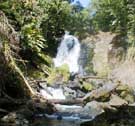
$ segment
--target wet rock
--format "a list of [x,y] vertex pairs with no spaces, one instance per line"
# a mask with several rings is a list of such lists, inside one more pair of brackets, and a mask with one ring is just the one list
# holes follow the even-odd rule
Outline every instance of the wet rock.
[[87,94],[82,91],[78,89],[76,90],[77,96],[77,98],[81,98],[85,96]]
[[103,102],[105,98],[107,100],[110,96],[111,92],[117,88],[118,84],[119,83],[114,84],[116,83],[111,83],[109,84],[105,84],[104,86],[97,89],[93,90],[85,95],[83,98],[83,100],[98,100],[98,98],[101,102],[103,99]]
[[65,95],[67,99],[73,99],[77,97],[77,92],[76,91],[71,89],[72,88],[64,87],[64,95]]
[[131,104],[135,102],[135,96],[129,94],[129,95],[126,96],[125,99],[127,101]]
[[29,121],[25,119],[23,115],[15,113],[16,112],[13,112],[3,117],[1,120],[5,125],[9,125],[22,126],[28,126],[29,125]]
[[74,81],[69,81],[67,85],[65,85],[73,90],[81,89],[81,82],[80,84],[79,79],[75,79]]
[[109,102],[110,105],[112,106],[116,106],[119,107],[117,106],[127,105],[128,103],[128,102],[116,95],[111,94],[113,95],[111,95],[111,100]]
[[20,108],[17,112],[17,114],[23,115],[26,119],[31,119],[34,114],[35,110],[31,108],[29,108],[25,106],[23,106],[21,110]]
[[88,122],[82,123],[81,126],[134,126],[135,116],[134,111],[135,113],[135,111],[134,107],[122,106],[124,107],[120,107],[117,111],[107,111],[98,116],[94,119]]
[[127,102],[131,103],[135,102],[135,97],[133,88],[128,85],[120,83],[122,84],[118,86],[116,90],[116,91],[120,97],[127,101]]
[[98,102],[94,101],[93,101],[88,103],[87,103],[84,108],[84,113],[89,115],[93,118],[94,118],[104,112],[104,110],[99,103],[98,105]]

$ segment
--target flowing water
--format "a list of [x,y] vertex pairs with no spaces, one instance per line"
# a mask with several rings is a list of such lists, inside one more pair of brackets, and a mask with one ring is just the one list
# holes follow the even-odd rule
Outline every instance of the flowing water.
[[67,64],[69,68],[70,73],[78,73],[79,71],[79,66],[78,61],[80,56],[80,52],[81,48],[80,49],[80,44],[77,38],[71,35],[65,34],[61,43],[59,47],[58,48],[56,58],[54,58],[54,63],[55,67],[59,67],[64,64]]
[[[36,115],[35,121],[34,121],[32,126],[82,126],[81,124],[83,123],[83,126],[110,126],[134,126],[134,119],[130,120],[131,121],[129,124],[129,120],[127,120],[120,118],[122,120],[120,120],[114,117],[118,117],[116,115],[112,113],[111,116],[107,115],[104,115],[108,120],[103,120],[103,118],[97,121],[97,120],[91,125],[89,121],[93,120],[94,119],[99,115],[104,112],[100,106],[98,107],[94,101],[89,103],[88,103],[84,106],[80,104],[72,105],[55,104],[55,109],[56,107],[57,111],[50,115],[45,113],[43,113]],[[53,58],[55,67],[59,67],[63,65],[63,64],[67,64],[69,68],[69,72],[74,74],[78,73],[84,75],[84,69],[83,69],[87,61],[87,51],[85,45],[81,45],[76,37],[75,37],[71,35],[65,34],[62,41],[61,42],[60,46],[58,48],[56,57],[54,59]],[[67,100],[64,89],[60,87],[56,88],[50,87],[46,87],[46,89],[41,89],[39,93],[47,99]],[[80,59],[82,59],[80,64],[79,61]],[[112,115],[112,119],[107,117],[111,117]],[[117,119],[116,123],[115,121]]]
[[[59,104],[55,106],[58,112],[56,113],[51,114],[53,115],[41,114],[37,115],[37,116],[42,118],[43,117],[44,119],[42,119],[36,120],[36,124],[35,122],[34,126],[80,126],[80,123],[83,122],[88,121],[92,119],[92,117],[83,113],[83,110],[86,110],[80,105],[61,105]],[[72,74],[80,73],[79,74],[83,73],[83,69],[82,66],[84,65],[79,64],[79,58],[82,57],[81,54],[81,45],[78,39],[74,36],[67,34],[65,34],[57,50],[57,54],[55,58],[53,59],[55,67],[59,67],[63,65],[63,64],[67,64],[69,68],[69,72]],[[66,98],[64,91],[62,88],[58,88],[46,87],[46,90],[42,89],[40,90],[40,94],[47,99],[54,99],[65,100]],[[46,117],[45,119],[44,117]]]
[[66,121],[60,120],[55,120],[43,119],[39,119],[38,121],[37,119],[33,125],[34,126],[79,126],[81,125],[77,123],[73,121],[73,122]]

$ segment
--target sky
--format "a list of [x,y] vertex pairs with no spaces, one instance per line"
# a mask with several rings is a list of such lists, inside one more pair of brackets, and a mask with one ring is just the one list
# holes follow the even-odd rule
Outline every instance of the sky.
[[[89,4],[90,0],[79,0],[82,5],[85,7],[87,7]],[[78,0],[74,0],[77,1],[78,1]]]
[[90,0],[79,0],[85,8],[86,7],[89,5]]

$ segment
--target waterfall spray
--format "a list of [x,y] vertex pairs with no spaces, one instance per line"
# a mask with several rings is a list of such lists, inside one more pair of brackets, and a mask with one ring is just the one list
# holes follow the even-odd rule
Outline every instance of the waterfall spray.
[[67,64],[69,68],[69,72],[71,73],[75,73],[74,74],[79,72],[79,66],[78,62],[80,54],[80,44],[78,39],[74,36],[70,35],[67,33],[66,33],[63,38],[63,40],[62,40],[60,45],[57,50],[57,54],[55,59],[54,57],[54,63],[55,67],[59,67],[64,64]]

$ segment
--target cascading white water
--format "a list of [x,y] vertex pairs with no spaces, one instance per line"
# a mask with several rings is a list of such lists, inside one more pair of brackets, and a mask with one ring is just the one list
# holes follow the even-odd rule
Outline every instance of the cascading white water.
[[59,67],[64,64],[67,64],[69,67],[69,72],[72,73],[78,73],[79,71],[79,66],[78,62],[80,54],[80,45],[79,40],[75,37],[71,35],[67,34],[65,34],[62,41],[61,42],[60,46],[58,47],[57,52],[56,58],[54,58],[54,63],[55,67]]

